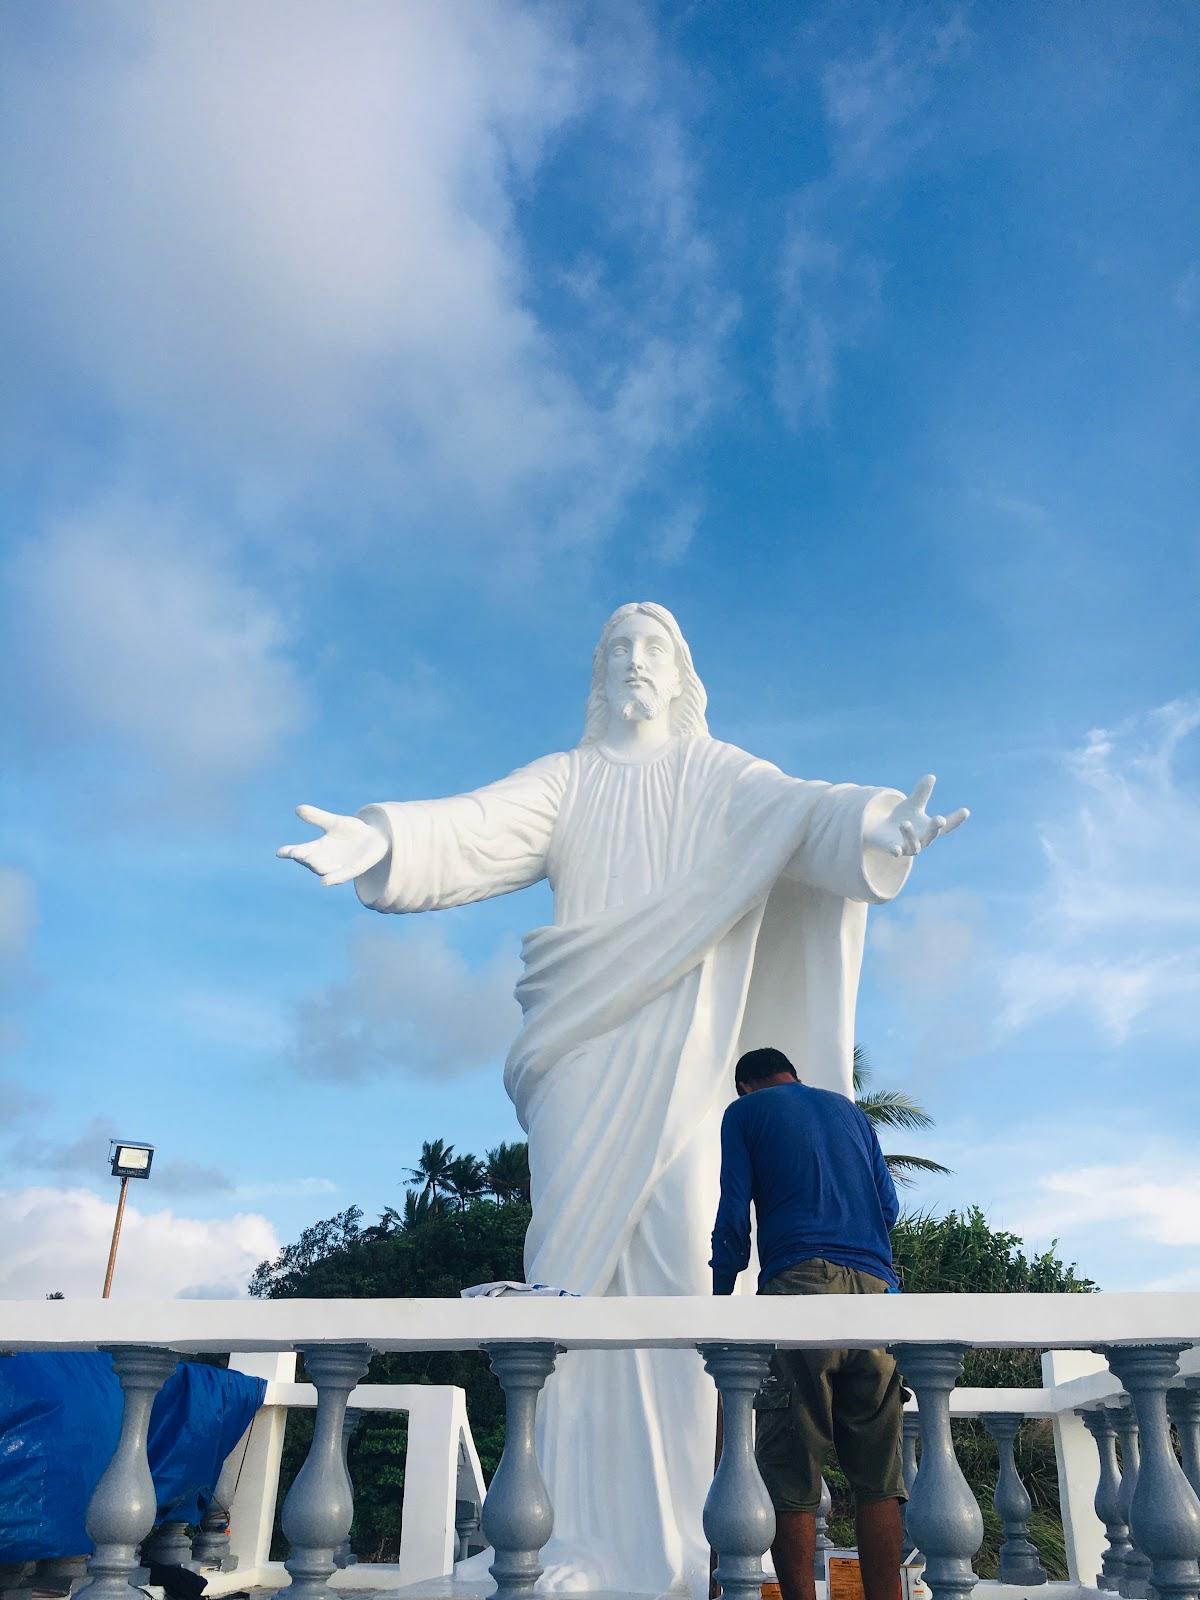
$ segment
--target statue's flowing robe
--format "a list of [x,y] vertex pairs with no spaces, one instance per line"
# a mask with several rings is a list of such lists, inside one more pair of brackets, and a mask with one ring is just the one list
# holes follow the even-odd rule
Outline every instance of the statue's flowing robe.
[[[743,751],[706,737],[674,740],[648,763],[621,762],[590,744],[544,758],[481,790],[443,800],[368,806],[359,814],[389,837],[389,855],[356,882],[363,903],[381,911],[410,912],[447,907],[515,890],[547,877],[554,891],[555,921],[526,935],[518,994],[525,1022],[506,1062],[505,1082],[529,1141],[534,1211],[525,1251],[526,1278],[590,1295],[709,1294],[708,1251],[719,1191],[719,1124],[733,1091],[732,1065],[743,1050],[771,1043],[787,1053],[806,1082],[850,1094],[855,1001],[868,903],[891,898],[909,866],[864,842],[873,825],[903,797],[896,791],[795,780]],[[606,1351],[565,1356],[546,1387],[539,1422],[540,1456],[554,1505],[555,1533],[544,1554],[547,1587],[707,1593],[707,1554],[699,1517],[712,1470],[715,1400],[698,1355],[684,1351]]]

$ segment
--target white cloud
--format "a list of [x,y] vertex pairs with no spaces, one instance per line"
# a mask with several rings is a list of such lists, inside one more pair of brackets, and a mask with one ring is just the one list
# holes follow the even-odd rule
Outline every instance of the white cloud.
[[[919,1153],[930,1154],[955,1168],[952,1177],[921,1182],[918,1203],[942,1208],[981,1205],[993,1226],[1014,1232],[1031,1252],[1041,1251],[1057,1240],[1056,1254],[1110,1290],[1200,1287],[1193,1258],[1200,1243],[1200,1186],[1189,1129],[1177,1137],[1154,1129],[1149,1117],[1135,1105],[1097,1107],[1077,1101],[1029,1120],[980,1123],[972,1119],[911,1137]],[[1093,1152],[1112,1152],[1118,1146],[1115,1158],[1094,1159]]]
[[881,268],[869,255],[836,242],[821,219],[821,204],[811,194],[792,205],[779,270],[780,308],[775,344],[775,400],[792,425],[824,425],[830,421],[830,402],[843,354],[856,346],[879,322],[882,309]]
[[897,175],[921,144],[931,137],[931,128],[919,120],[931,97],[938,72],[959,58],[970,43],[970,32],[960,11],[933,26],[916,14],[902,28],[888,27],[880,31],[868,52],[844,56],[829,63],[822,74],[822,90],[835,174],[840,178],[879,183]]
[[25,670],[37,688],[29,714],[37,737],[113,735],[138,752],[173,788],[208,792],[262,764],[299,721],[303,694],[287,652],[287,629],[272,603],[239,577],[232,564],[171,513],[133,502],[114,502],[60,520],[17,553],[9,573]]
[[[244,504],[289,500],[341,466],[339,509],[352,492],[392,507],[391,530],[458,502],[470,522],[505,516],[505,537],[520,545],[533,524],[567,541],[594,536],[663,450],[687,435],[712,402],[714,357],[729,319],[713,293],[714,261],[695,222],[693,174],[656,45],[635,14],[606,16],[591,36],[561,8],[484,1],[468,7],[372,0],[340,9],[306,0],[168,7],[138,2],[56,10],[45,37],[17,34],[5,53],[0,93],[0,161],[9,156],[5,186],[24,223],[0,268],[22,359],[12,369],[49,372],[61,390],[73,380],[132,431],[238,472]],[[580,228],[593,259],[588,297],[556,310],[563,263],[542,263],[529,221],[550,159],[589,117],[609,159],[594,177]],[[608,258],[621,263],[616,289],[604,276]],[[624,263],[636,239],[636,270]]]
[[869,981],[883,987],[888,1015],[912,1027],[911,1054],[920,1064],[926,1082],[934,1073],[960,1064],[983,1048],[993,1030],[977,987],[992,961],[987,929],[987,908],[983,898],[969,891],[909,892],[882,913],[875,913],[869,923]]
[[792,427],[824,426],[829,423],[832,397],[844,356],[873,334],[882,321],[884,264],[863,240],[865,218],[879,214],[889,187],[902,180],[916,153],[933,135],[929,107],[939,75],[969,47],[970,35],[960,14],[932,26],[923,16],[878,32],[870,49],[828,61],[820,77],[830,166],[827,176],[794,196],[789,206],[777,277],[779,298],[774,346],[774,398]]
[[27,954],[36,922],[36,893],[32,879],[24,872],[16,868],[0,866],[0,971],[7,965],[20,962]]
[[1048,875],[1036,903],[1025,947],[1002,965],[1003,1023],[1014,1029],[1062,1009],[1084,1013],[1110,1043],[1119,1044],[1136,1031],[1190,1032],[1200,1009],[1200,788],[1178,772],[1180,751],[1200,726],[1200,697],[1190,695],[1109,730],[1096,728],[1066,762],[1073,789],[1058,818],[1041,833]]
[[356,932],[350,943],[350,976],[304,1001],[298,1010],[292,1059],[301,1076],[352,1082],[387,1073],[424,1073],[451,1077],[503,1057],[519,1025],[519,1010],[512,993],[519,969],[515,947],[506,940],[482,966],[473,969],[448,942],[440,923],[410,920]]
[[1117,1163],[1102,1163],[1051,1172],[1034,1181],[1038,1202],[1051,1210],[1057,1228],[1075,1231],[1084,1226],[1113,1225],[1128,1235],[1171,1247],[1200,1247],[1200,1176],[1195,1172],[1192,1155],[1173,1150],[1164,1141],[1140,1151],[1138,1159]]
[[[37,918],[37,897],[34,883],[28,874],[14,867],[0,866],[0,1054],[14,1048],[22,1038],[22,1027],[17,1018],[17,1000],[27,997],[29,990],[30,955]],[[12,1080],[0,1079],[0,1111],[16,1117],[32,1108],[37,1100]]]
[[[233,1297],[244,1294],[248,1278],[260,1260],[275,1257],[280,1240],[265,1216],[249,1213],[204,1220],[179,1215],[169,1210],[148,1212],[132,1202],[126,1207],[113,1290],[114,1298]],[[0,1265],[0,1298],[38,1298],[57,1290],[72,1298],[99,1298],[113,1223],[113,1203],[82,1189],[42,1187],[0,1191],[0,1235],[6,1242]]]

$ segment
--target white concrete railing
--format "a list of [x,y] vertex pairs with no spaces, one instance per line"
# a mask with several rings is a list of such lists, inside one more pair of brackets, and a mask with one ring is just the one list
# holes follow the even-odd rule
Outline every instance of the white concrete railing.
[[[770,1347],[895,1347],[920,1405],[924,1458],[910,1507],[936,1600],[952,1600],[970,1593],[973,1546],[962,1549],[965,1487],[949,1444],[949,1416],[1008,1412],[1054,1420],[1063,1516],[1073,1580],[1092,1583],[1106,1539],[1091,1503],[1101,1479],[1099,1457],[1076,1411],[1132,1397],[1131,1414],[1142,1427],[1143,1471],[1132,1502],[1134,1544],[1144,1526],[1145,1562],[1161,1600],[1200,1600],[1200,1506],[1171,1450],[1164,1394],[1200,1372],[1200,1295],[1111,1294],[1107,1295],[907,1295],[886,1297],[565,1299],[458,1301],[68,1302],[0,1303],[0,1349],[111,1349],[127,1395],[126,1428],[109,1474],[132,1484],[146,1449],[139,1397],[155,1392],[178,1354],[232,1350],[272,1354],[302,1350],[315,1381],[318,1421],[313,1450],[285,1508],[284,1523],[293,1545],[288,1567],[299,1600],[325,1593],[333,1549],[349,1528],[348,1483],[342,1494],[333,1458],[347,1402],[371,1389],[357,1387],[371,1351],[487,1349],[509,1400],[509,1444],[517,1427],[525,1445],[506,1453],[485,1510],[485,1530],[500,1553],[500,1600],[529,1593],[539,1542],[525,1507],[537,1498],[529,1441],[536,1396],[555,1359],[579,1348],[700,1348],[725,1402],[727,1422],[743,1416],[748,1438],[750,1403]],[[750,1548],[765,1527],[753,1461],[742,1450],[739,1462],[717,1476],[704,1523],[726,1534],[753,1503],[757,1532],[735,1541],[738,1553],[722,1557],[729,1600],[757,1593],[758,1563]],[[954,1390],[963,1352],[969,1348],[1044,1348],[1042,1390]],[[146,1531],[109,1493],[91,1569],[105,1592]],[[272,1410],[302,1399],[275,1367]],[[260,1553],[265,1508],[260,1506],[258,1533],[244,1535]],[[1156,1521],[1147,1494],[1170,1506]]]

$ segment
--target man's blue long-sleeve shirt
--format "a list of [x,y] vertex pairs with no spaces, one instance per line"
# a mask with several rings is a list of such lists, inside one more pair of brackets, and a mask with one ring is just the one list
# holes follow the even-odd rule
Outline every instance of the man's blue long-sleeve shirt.
[[713,1287],[716,1294],[732,1294],[736,1277],[747,1265],[750,1252],[750,1205],[754,1203],[760,1268],[759,1287],[796,1262],[819,1258],[875,1275],[895,1287],[898,1282],[892,1263],[890,1231],[900,1213],[896,1191],[871,1123],[860,1109],[840,1094],[796,1083],[756,1090],[729,1105],[722,1121],[721,1198],[712,1240]]

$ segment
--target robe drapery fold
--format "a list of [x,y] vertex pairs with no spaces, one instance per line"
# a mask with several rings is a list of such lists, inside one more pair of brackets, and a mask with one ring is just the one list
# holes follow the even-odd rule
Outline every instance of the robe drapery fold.
[[[529,1139],[534,1215],[526,1241],[526,1277],[588,1294],[706,1294],[708,1244],[719,1188],[719,1118],[733,1094],[732,1066],[741,1050],[768,1043],[785,1050],[807,1082],[850,1094],[854,1008],[868,904],[892,897],[909,868],[865,843],[876,820],[902,798],[899,792],[797,780],[729,745],[701,737],[674,741],[647,763],[619,763],[592,744],[545,758],[467,796],[367,807],[359,814],[388,835],[389,855],[355,884],[366,905],[395,913],[431,909],[505,893],[547,876],[554,891],[555,921],[526,935],[518,994],[525,1020],[505,1067],[505,1083]],[[548,1585],[660,1593],[707,1586],[707,1557],[699,1520],[711,1464],[713,1396],[697,1359],[684,1352],[573,1353],[548,1384],[540,1425],[543,1464],[555,1506],[555,1537],[547,1549]]]

